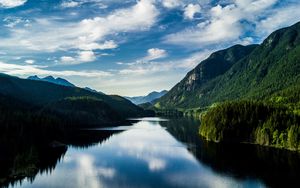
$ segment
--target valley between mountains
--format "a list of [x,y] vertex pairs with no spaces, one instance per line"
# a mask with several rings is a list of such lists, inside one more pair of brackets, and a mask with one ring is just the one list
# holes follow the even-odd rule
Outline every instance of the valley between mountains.
[[[162,115],[179,115],[190,116],[202,120],[198,135],[210,141],[219,142],[250,143],[287,149],[296,151],[300,151],[300,22],[294,25],[275,31],[260,44],[255,44],[246,46],[238,45],[213,53],[187,74],[184,79],[174,86],[171,90],[153,93],[147,97],[133,98],[125,98],[115,95],[108,95],[88,88],[79,88],[64,79],[48,77],[42,79],[36,76],[23,79],[3,74],[0,75],[0,114],[1,129],[12,129],[17,126],[26,126],[31,127],[39,126],[44,128],[69,129],[84,127],[115,125],[131,117],[152,116],[156,113]],[[134,105],[130,100],[139,105]]]

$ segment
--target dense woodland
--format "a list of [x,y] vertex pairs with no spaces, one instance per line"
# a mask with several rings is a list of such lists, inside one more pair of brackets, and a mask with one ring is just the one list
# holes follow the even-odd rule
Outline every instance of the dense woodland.
[[290,150],[296,150],[300,151],[300,85],[296,85],[275,93],[270,98],[266,98],[263,100],[247,100],[227,102],[221,103],[209,109],[206,113],[202,114],[201,120],[202,120],[201,126],[199,131],[200,135],[209,140],[217,142],[248,142],[263,145],[289,149]]
[[197,117],[202,119],[199,133],[208,140],[219,142],[247,142],[283,148],[300,151],[299,145],[300,141],[300,66],[300,22],[292,26],[275,31],[259,45],[242,46],[238,45],[213,53],[209,58],[203,61],[194,69],[188,73],[184,79],[175,86],[164,96],[156,101],[155,105],[149,107],[159,112],[174,109],[181,111],[184,115]]
[[300,22],[290,27],[281,29],[272,33],[269,37],[266,38],[262,44],[246,46],[237,45],[214,53],[207,59],[203,61],[194,69],[188,73],[184,79],[175,86],[164,96],[160,99],[156,101],[155,107],[159,109],[168,109],[173,108],[185,110],[208,107],[215,103],[239,99],[256,99],[256,100],[268,98],[275,93],[295,85],[300,85]]
[[300,150],[300,115],[295,114],[288,107],[254,101],[237,101],[233,102],[226,102],[212,108],[202,116],[200,130],[200,135],[210,140],[217,142],[243,142],[254,143],[262,145],[271,146],[293,150]]
[[0,74],[0,129],[4,128],[11,129],[15,126],[40,127],[50,128],[57,127],[61,129],[70,128],[116,125],[130,117],[144,116],[154,114],[150,111],[146,111],[132,103],[128,100],[119,96],[113,95],[107,95],[100,93],[91,92],[80,88],[63,86],[43,81],[30,80],[26,79],[22,79],[3,74]]

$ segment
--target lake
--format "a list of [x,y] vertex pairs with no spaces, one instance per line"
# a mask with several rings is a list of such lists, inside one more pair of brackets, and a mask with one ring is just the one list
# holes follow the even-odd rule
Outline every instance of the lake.
[[[111,188],[116,187],[184,187],[223,188],[244,187],[248,188],[257,187],[299,187],[300,171],[300,157],[298,153],[246,144],[234,145],[215,144],[201,140],[197,133],[200,122],[192,119],[185,119],[143,118],[130,120],[131,124],[112,128],[97,128],[78,131],[70,136],[61,135],[55,138],[47,139],[42,136],[31,135],[26,138],[19,140],[3,139],[0,148],[3,153],[0,159],[1,168],[0,173],[0,185],[9,187],[36,188],[40,187],[47,188],[56,188],[65,187],[80,188],[85,187],[94,188],[107,187]],[[43,144],[51,142],[51,146]]]

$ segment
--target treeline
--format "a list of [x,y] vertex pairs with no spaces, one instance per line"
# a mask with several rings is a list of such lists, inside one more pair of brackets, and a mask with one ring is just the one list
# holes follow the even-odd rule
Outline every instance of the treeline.
[[200,135],[209,140],[216,142],[248,142],[268,146],[272,146],[292,150],[296,150],[300,151],[300,115],[297,114],[287,106],[271,103],[255,101],[235,101],[231,102],[224,102],[208,110],[201,118]]
[[117,112],[104,102],[96,98],[90,97],[69,97],[49,104],[45,106],[36,106],[23,102],[19,101],[14,98],[0,95],[0,129],[11,129],[22,126],[25,128],[54,129],[66,129],[82,127],[99,126],[106,126],[124,121],[124,118]]

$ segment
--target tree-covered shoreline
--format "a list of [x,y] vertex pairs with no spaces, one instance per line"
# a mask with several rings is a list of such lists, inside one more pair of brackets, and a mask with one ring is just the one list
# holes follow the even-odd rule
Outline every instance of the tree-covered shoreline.
[[237,142],[241,143],[243,142],[275,147],[296,151],[300,151],[300,116],[294,113],[287,107],[256,101],[234,101],[230,102],[225,102],[210,109],[201,117],[201,125],[198,133],[207,140],[217,142]]

